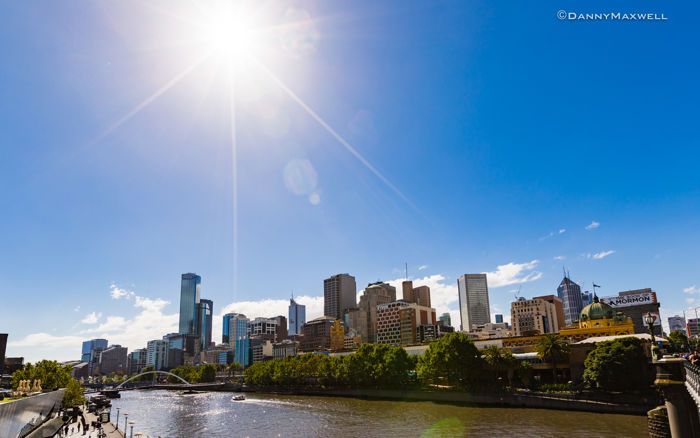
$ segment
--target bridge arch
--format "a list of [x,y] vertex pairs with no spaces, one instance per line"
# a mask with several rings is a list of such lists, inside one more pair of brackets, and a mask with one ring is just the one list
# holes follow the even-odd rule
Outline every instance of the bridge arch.
[[149,371],[143,372],[129,378],[114,388],[115,390],[119,390],[122,386],[136,378],[149,374],[163,374],[174,377],[181,381],[186,385],[190,386],[193,385],[181,377],[169,372],[165,371],[151,370],[153,371]]

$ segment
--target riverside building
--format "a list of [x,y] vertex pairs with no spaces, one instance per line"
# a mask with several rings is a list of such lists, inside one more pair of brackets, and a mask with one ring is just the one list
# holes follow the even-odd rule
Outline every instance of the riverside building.
[[561,300],[551,295],[543,297],[537,297],[528,300],[522,297],[516,301],[511,303],[511,322],[515,336],[529,336],[538,334],[555,333],[560,330],[562,321],[561,318],[563,314]]
[[458,278],[458,291],[459,305],[461,324],[461,330],[466,331],[470,330],[475,326],[490,323],[490,311],[487,279],[486,274],[465,274]]
[[437,321],[434,309],[416,304],[407,302],[402,300],[392,302],[383,304],[377,306],[376,342],[393,345],[413,345],[418,344],[421,334],[424,338],[427,334],[433,333],[433,339],[437,331],[435,328],[431,329],[424,327],[419,329],[420,326],[435,326]]
[[356,298],[357,291],[355,277],[346,273],[332,276],[324,280],[324,316],[329,316],[341,320],[346,309],[357,307]]
[[621,311],[632,319],[635,329],[635,333],[648,333],[649,329],[644,320],[645,314],[650,313],[656,316],[656,318],[653,329],[655,335],[661,336],[662,332],[662,328],[660,314],[660,304],[657,299],[657,293],[650,288],[631,290],[619,292],[617,296],[602,297],[600,300],[618,311]]
[[583,300],[580,286],[571,280],[567,273],[564,277],[557,289],[557,296],[562,301],[564,317],[564,326],[570,326],[576,322],[583,307]]
[[290,300],[288,311],[288,318],[289,324],[288,335],[300,335],[302,327],[306,322],[305,305],[298,304],[293,297]]

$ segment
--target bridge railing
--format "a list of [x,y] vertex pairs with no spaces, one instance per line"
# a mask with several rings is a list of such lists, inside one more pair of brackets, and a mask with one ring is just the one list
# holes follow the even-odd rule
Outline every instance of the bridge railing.
[[685,361],[685,373],[686,377],[685,381],[685,385],[691,397],[695,403],[695,407],[698,411],[699,416],[700,414],[700,366],[694,365],[688,361]]

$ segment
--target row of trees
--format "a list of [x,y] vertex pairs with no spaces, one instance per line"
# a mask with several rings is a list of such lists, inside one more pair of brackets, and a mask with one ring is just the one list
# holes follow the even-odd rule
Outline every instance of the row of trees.
[[[190,383],[205,383],[214,382],[216,379],[216,375],[218,368],[215,364],[207,364],[199,366],[184,365],[170,370],[171,373],[176,375]],[[168,377],[168,381],[174,383],[180,383],[178,380],[172,377]]]
[[50,391],[61,388],[65,388],[63,403],[64,407],[69,407],[81,405],[85,401],[83,388],[77,380],[71,376],[72,367],[68,365],[61,365],[57,361],[45,360],[41,360],[35,364],[29,363],[25,364],[23,368],[12,373],[12,383],[13,389],[17,389],[21,380],[31,380],[29,381],[41,380],[43,390]]
[[[393,388],[419,384],[442,385],[469,390],[494,389],[502,386],[529,385],[532,372],[530,362],[517,360],[508,350],[493,346],[480,351],[464,333],[451,333],[430,344],[426,352],[420,357],[409,357],[403,348],[380,344],[364,344],[352,355],[335,357],[319,354],[311,354],[257,363],[245,370],[244,376],[247,384],[259,386],[345,388]],[[644,351],[644,344],[637,338],[624,338],[614,341],[599,343],[585,360],[584,382],[589,388],[607,390],[643,390],[649,387],[653,374]],[[555,334],[544,335],[535,348],[540,358],[551,367],[555,384],[557,364],[568,362],[571,347],[564,339]]]

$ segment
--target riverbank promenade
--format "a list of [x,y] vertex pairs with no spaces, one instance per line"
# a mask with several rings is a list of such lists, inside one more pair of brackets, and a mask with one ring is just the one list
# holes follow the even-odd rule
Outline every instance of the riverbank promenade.
[[[70,426],[68,434],[62,436],[66,437],[99,438],[100,436],[98,430],[92,428],[86,433],[85,433],[77,428],[78,423]],[[112,422],[101,425],[105,434],[101,436],[105,438],[125,438],[124,432],[116,429],[116,427]],[[98,421],[98,417],[93,413],[86,412],[84,415],[88,424]]]

